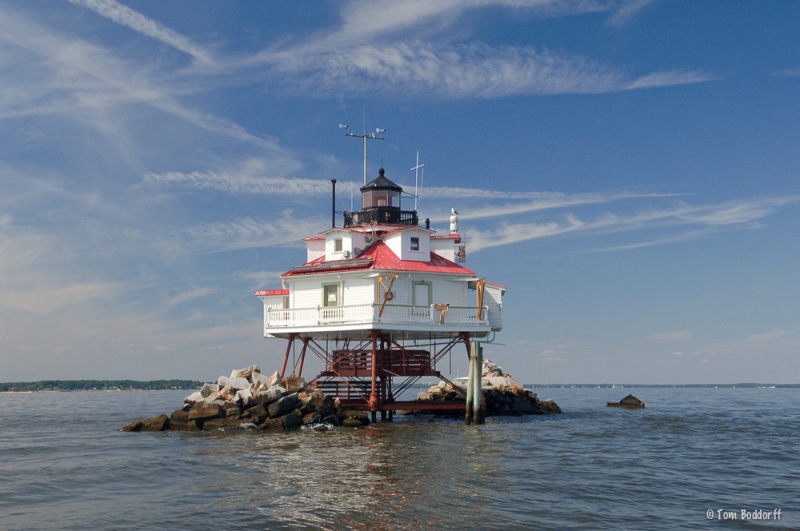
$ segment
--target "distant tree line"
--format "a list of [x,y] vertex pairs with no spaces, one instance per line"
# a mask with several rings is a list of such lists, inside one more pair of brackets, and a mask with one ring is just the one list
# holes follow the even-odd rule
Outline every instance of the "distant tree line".
[[37,391],[75,391],[98,390],[156,390],[185,389],[196,389],[203,386],[204,382],[199,381],[175,379],[171,380],[154,380],[148,381],[126,380],[45,380],[33,382],[0,382],[0,392],[14,391],[18,392]]

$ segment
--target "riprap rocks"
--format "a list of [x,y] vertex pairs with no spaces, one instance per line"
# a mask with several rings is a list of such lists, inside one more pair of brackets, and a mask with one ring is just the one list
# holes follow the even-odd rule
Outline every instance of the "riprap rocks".
[[291,431],[307,426],[317,430],[323,430],[333,426],[359,427],[369,424],[369,417],[361,411],[343,410],[338,401],[318,391],[306,391],[301,378],[281,378],[276,372],[270,376],[262,374],[258,366],[254,365],[247,368],[233,371],[229,377],[220,376],[216,384],[208,383],[184,399],[183,407],[173,412],[170,416],[162,415],[148,419],[140,418],[123,427],[122,431],[196,431],[225,429],[253,429],[283,431]]
[[[510,416],[560,414],[562,409],[552,400],[540,400],[536,393],[527,390],[499,366],[489,360],[484,360],[482,371],[482,390],[485,401],[485,408],[484,415],[489,416]],[[425,391],[421,391],[418,396],[418,400],[438,400],[444,403],[466,399],[467,378],[457,378],[454,383],[441,382]],[[433,410],[434,413],[453,414],[442,411]]]

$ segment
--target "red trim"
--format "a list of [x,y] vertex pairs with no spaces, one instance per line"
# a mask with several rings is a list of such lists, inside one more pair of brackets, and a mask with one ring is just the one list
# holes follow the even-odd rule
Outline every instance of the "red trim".
[[258,290],[255,295],[258,297],[263,296],[285,296],[290,294],[289,289],[275,289],[271,290]]
[[430,261],[425,262],[406,260],[401,260],[384,242],[379,241],[362,252],[357,258],[349,260],[338,260],[325,262],[324,256],[307,263],[302,266],[296,267],[281,276],[286,277],[306,274],[325,273],[335,271],[351,271],[367,269],[386,271],[402,271],[465,275],[476,275],[472,271],[432,252],[430,256]]

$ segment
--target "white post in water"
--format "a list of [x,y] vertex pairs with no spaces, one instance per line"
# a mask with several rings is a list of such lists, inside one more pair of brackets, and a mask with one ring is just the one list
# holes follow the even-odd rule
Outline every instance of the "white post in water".
[[476,342],[472,342],[470,346],[471,348],[468,378],[465,420],[465,424],[485,424],[485,419],[484,412],[482,408],[482,371],[483,359],[482,346]]
[[474,347],[475,343],[472,343],[470,353],[468,368],[468,377],[466,393],[465,412],[465,424],[470,425],[473,417],[473,392],[474,368],[472,350]]

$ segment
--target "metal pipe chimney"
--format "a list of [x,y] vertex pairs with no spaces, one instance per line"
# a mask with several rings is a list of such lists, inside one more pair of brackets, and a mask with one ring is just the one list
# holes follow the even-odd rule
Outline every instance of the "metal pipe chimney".
[[332,185],[332,214],[331,212],[332,220],[332,228],[335,228],[336,224],[335,223],[335,212],[336,190],[336,179],[332,179],[331,181]]

